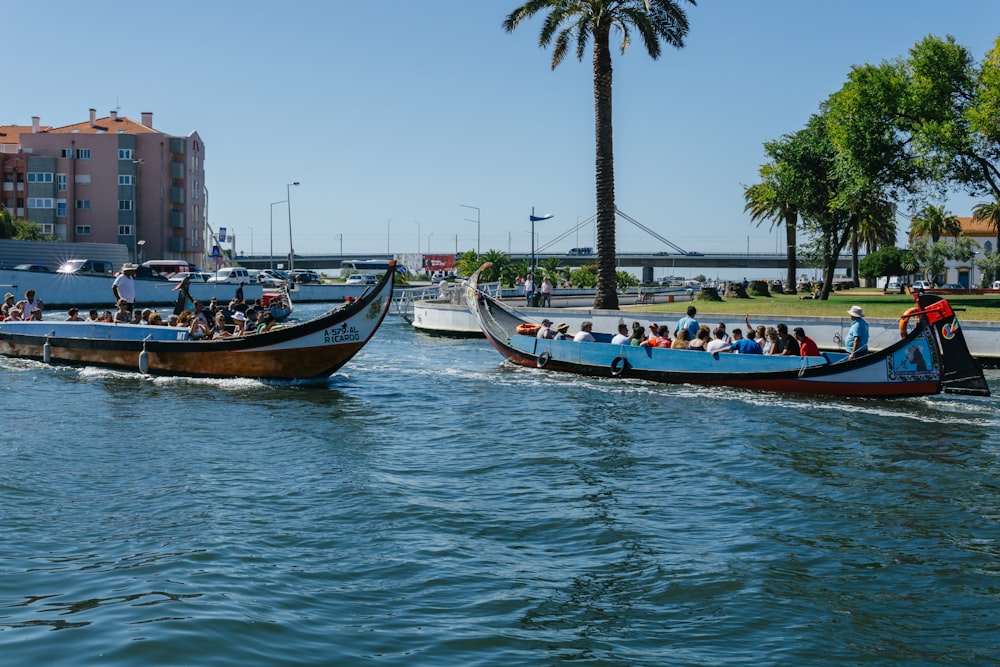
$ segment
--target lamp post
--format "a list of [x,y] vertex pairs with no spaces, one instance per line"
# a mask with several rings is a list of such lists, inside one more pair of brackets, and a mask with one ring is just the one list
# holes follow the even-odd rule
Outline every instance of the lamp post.
[[418,241],[417,254],[418,255],[420,255],[420,248],[421,232],[421,228],[420,223],[418,220],[414,220],[414,221],[418,228],[417,241]]
[[270,269],[274,270],[274,263],[273,259],[274,255],[273,246],[273,207],[276,205],[287,202],[287,200],[280,200],[282,201],[273,202],[271,203],[270,228]]
[[289,271],[294,270],[294,251],[292,237],[292,223],[290,211],[290,186],[299,186],[300,182],[294,182],[292,183],[286,184],[286,202],[288,215],[289,231]]
[[430,254],[430,249],[431,251],[430,244],[430,240],[434,233],[435,232],[430,232],[427,238],[428,238],[427,242],[426,249],[427,254]]
[[253,245],[253,228],[248,226],[248,228],[250,232],[250,236],[251,256],[255,255],[254,254]]
[[[134,182],[134,201],[132,202],[133,214],[133,240],[137,241],[139,237],[138,232],[138,218],[139,196],[139,166],[145,163],[143,159],[136,159],[131,161],[135,169]],[[141,249],[136,242],[135,251],[135,259],[136,263],[141,263],[140,257]]]
[[143,245],[144,246],[146,242],[145,240],[140,240],[137,242],[138,250],[138,261],[137,263],[141,264],[144,259]]
[[547,214],[540,216],[535,215],[534,206],[530,215],[531,227],[531,266],[529,274],[533,276],[535,272],[535,268],[536,264],[535,259],[535,237],[534,224],[535,222],[550,219],[555,216],[552,214]]
[[342,258],[343,254],[343,235],[342,233],[337,235],[340,245],[340,253],[339,253]]
[[391,223],[393,218],[387,219],[387,254],[391,259],[390,246],[390,239]]
[[477,255],[481,253],[481,230],[480,209],[477,207],[468,205],[460,204],[460,206],[476,210],[477,212],[477,220],[476,218],[477,226]]

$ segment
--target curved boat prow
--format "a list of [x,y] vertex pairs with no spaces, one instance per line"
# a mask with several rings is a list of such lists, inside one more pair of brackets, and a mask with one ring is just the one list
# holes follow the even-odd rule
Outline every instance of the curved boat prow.
[[920,293],[914,296],[922,316],[933,330],[940,346],[943,366],[942,386],[945,393],[950,393],[989,397],[991,393],[981,367],[969,350],[957,317],[949,302],[938,295]]

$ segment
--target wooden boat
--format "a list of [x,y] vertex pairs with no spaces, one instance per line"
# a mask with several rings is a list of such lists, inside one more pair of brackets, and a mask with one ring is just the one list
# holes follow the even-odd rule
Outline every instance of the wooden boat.
[[919,320],[913,330],[889,347],[849,361],[845,353],[824,353],[814,357],[717,353],[611,345],[609,334],[594,334],[597,343],[542,339],[519,333],[517,328],[530,323],[509,306],[478,290],[478,271],[471,277],[466,295],[467,303],[487,339],[502,355],[515,364],[589,376],[634,378],[666,383],[682,383],[829,396],[885,398],[919,396],[944,392],[987,396],[991,394],[978,362],[970,355],[957,318],[947,301],[935,295],[916,295],[917,309],[910,317]]
[[352,302],[343,304],[310,321],[251,335],[198,341],[188,339],[187,330],[173,327],[89,322],[46,321],[0,322],[0,355],[41,360],[45,363],[103,367],[137,371],[148,374],[201,377],[240,377],[276,380],[327,378],[353,357],[372,337],[385,317],[391,302],[394,269],[390,269],[377,286]]

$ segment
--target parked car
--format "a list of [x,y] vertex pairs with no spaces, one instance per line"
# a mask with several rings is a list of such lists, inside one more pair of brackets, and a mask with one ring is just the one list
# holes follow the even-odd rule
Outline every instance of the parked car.
[[346,285],[374,285],[378,284],[378,279],[375,275],[367,274],[353,274],[346,279]]
[[212,278],[214,274],[207,272],[199,272],[182,272],[176,273],[168,280],[175,282],[180,282],[189,277],[190,282],[201,283],[206,283]]
[[82,259],[73,259],[65,261],[58,269],[57,272],[62,273],[86,273],[110,275],[115,272],[115,265],[109,261]]
[[258,282],[266,287],[281,287],[287,279],[287,274],[281,271],[266,269],[262,269],[258,274]]
[[301,284],[321,284],[322,281],[318,273],[314,271],[306,269],[296,269],[289,272],[289,277],[293,282]]
[[46,266],[34,264],[19,264],[14,267],[15,270],[20,270],[38,272],[50,272],[50,269]]
[[212,283],[241,284],[247,284],[251,282],[250,276],[246,268],[238,267],[226,267],[219,270],[205,282]]
[[933,289],[935,286],[933,282],[924,280],[917,280],[912,283],[911,288],[914,289]]
[[941,285],[941,289],[957,290],[968,289],[960,284],[951,283]]
[[992,284],[991,289],[1000,290],[1000,281],[994,281]]

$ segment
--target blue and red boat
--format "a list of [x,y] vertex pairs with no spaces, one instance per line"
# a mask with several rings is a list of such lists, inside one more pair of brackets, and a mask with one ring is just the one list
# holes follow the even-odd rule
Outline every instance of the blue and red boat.
[[763,391],[849,397],[890,398],[931,395],[943,392],[989,397],[990,391],[980,366],[968,350],[958,318],[946,299],[927,294],[915,294],[916,308],[908,311],[908,317],[918,321],[912,331],[890,346],[851,360],[846,353],[823,352],[818,356],[745,355],[610,344],[611,334],[593,333],[596,342],[542,339],[532,334],[518,333],[518,327],[532,322],[516,313],[510,306],[478,290],[479,270],[470,278],[466,301],[488,341],[509,361],[518,365],[589,376],[631,378],[658,382],[732,387]]

